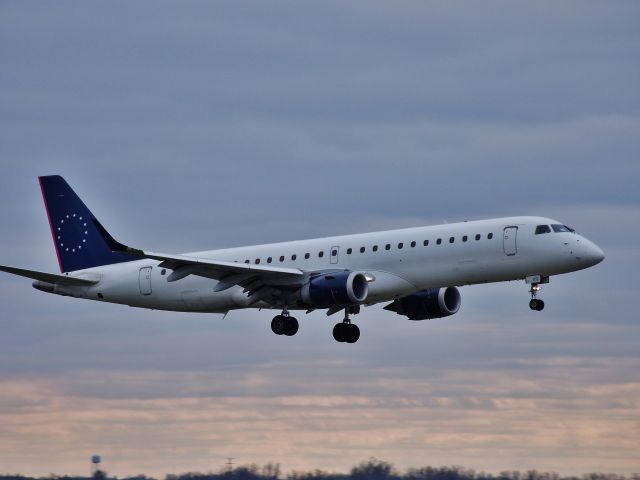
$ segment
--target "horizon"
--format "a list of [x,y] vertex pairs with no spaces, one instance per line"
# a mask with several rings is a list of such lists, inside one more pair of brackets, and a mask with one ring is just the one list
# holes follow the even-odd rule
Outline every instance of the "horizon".
[[391,463],[371,456],[368,460],[362,460],[347,470],[341,472],[324,470],[320,468],[309,470],[283,470],[280,464],[269,462],[263,465],[252,463],[229,463],[229,459],[216,470],[169,473],[159,476],[150,476],[141,472],[132,475],[120,476],[109,475],[108,469],[97,468],[92,460],[92,473],[86,476],[55,473],[37,477],[27,475],[0,473],[0,480],[6,480],[17,477],[26,479],[35,478],[77,478],[103,480],[108,478],[121,479],[146,478],[152,480],[178,480],[196,477],[209,477],[244,478],[248,475],[252,478],[312,478],[320,480],[325,477],[332,478],[336,477],[355,478],[366,480],[373,480],[387,478],[425,478],[425,472],[430,480],[449,479],[451,474],[462,480],[483,479],[521,480],[525,475],[528,480],[564,480],[579,479],[602,480],[636,480],[640,475],[636,473],[625,475],[608,472],[590,472],[563,474],[557,472],[532,469],[523,471],[504,469],[497,472],[480,471],[468,466],[458,465],[432,466],[433,465],[413,466],[400,470]]

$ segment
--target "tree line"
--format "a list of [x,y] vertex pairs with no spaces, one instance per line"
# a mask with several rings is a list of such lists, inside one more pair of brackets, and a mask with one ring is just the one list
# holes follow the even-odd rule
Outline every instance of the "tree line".
[[254,465],[238,466],[232,470],[222,469],[218,472],[171,474],[161,479],[140,475],[120,478],[109,476],[106,472],[98,470],[92,477],[84,477],[51,475],[47,477],[28,477],[30,476],[0,474],[0,480],[640,480],[637,475],[627,476],[610,473],[590,473],[579,476],[562,476],[556,473],[535,470],[519,471],[503,471],[496,475],[456,466],[446,467],[432,467],[410,468],[403,472],[398,471],[390,463],[374,459],[356,465],[347,473],[334,473],[318,470],[307,472],[294,471],[286,474],[282,472],[279,464],[270,463],[263,466]]

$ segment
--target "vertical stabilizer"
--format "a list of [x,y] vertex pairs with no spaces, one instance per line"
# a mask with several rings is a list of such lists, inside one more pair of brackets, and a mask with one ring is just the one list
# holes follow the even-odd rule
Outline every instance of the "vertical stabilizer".
[[129,255],[120,252],[114,253],[104,240],[95,223],[95,217],[64,179],[60,175],[40,176],[39,180],[51,230],[61,272],[68,272],[105,265],[136,260]]

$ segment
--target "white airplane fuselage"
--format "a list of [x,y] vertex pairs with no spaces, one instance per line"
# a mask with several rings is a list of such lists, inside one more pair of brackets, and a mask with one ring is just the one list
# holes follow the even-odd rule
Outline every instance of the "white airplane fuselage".
[[250,308],[268,308],[280,311],[271,321],[271,329],[276,335],[294,336],[300,325],[289,310],[326,310],[327,316],[344,310],[344,318],[333,327],[332,338],[341,343],[356,343],[360,337],[360,329],[349,317],[360,312],[361,307],[386,302],[384,309],[413,320],[441,318],[457,313],[462,302],[458,286],[523,279],[531,285],[529,307],[536,311],[544,310],[544,301],[537,297],[541,284],[548,283],[551,276],[588,268],[602,261],[605,255],[598,246],[559,222],[545,217],[521,216],[296,241],[180,254],[155,252],[128,246],[114,239],[64,178],[57,174],[38,177],[61,275],[0,264],[0,271],[35,280],[33,287],[44,292],[136,307],[172,311],[225,313],[231,310]]
[[[534,276],[546,277],[580,270],[598,264],[604,257],[602,250],[586,238],[572,231],[552,231],[536,235],[536,227],[542,225],[561,225],[558,221],[542,217],[521,216],[358,234],[190,253],[190,257],[262,266],[295,268],[305,271],[347,270],[364,273],[368,281],[368,294],[364,305],[395,300],[429,288],[457,286],[524,279]],[[144,259],[69,272],[68,276],[98,281],[92,286],[49,285],[36,280],[34,287],[53,293],[150,309],[196,312],[222,312],[245,308],[271,308],[270,304],[262,302],[253,303],[243,287],[235,285],[217,292],[218,280],[190,274],[175,281],[169,281],[170,270],[162,267],[160,260]],[[292,309],[314,309],[301,302],[288,306]]]

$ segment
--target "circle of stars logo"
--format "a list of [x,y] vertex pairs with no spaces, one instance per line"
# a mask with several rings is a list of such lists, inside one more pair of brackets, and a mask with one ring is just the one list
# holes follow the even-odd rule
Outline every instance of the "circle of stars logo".
[[[74,253],[81,251],[84,245],[86,246],[88,232],[86,220],[83,217],[73,213],[61,219],[57,228],[56,239],[59,248],[65,252]],[[69,242],[65,242],[64,235],[65,231],[69,232],[71,236],[76,238]],[[76,232],[78,233],[76,235],[72,234]]]

